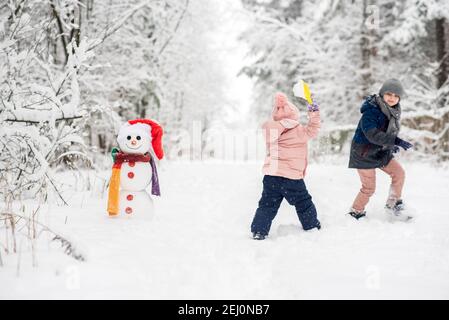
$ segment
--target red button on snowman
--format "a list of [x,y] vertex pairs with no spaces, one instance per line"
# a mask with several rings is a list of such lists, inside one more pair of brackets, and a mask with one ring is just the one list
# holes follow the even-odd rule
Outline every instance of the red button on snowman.
[[148,119],[129,120],[120,129],[117,139],[120,149],[114,156],[114,163],[109,187],[108,208],[109,216],[126,215],[145,215],[152,218],[154,212],[152,198],[145,189],[152,183],[152,194],[160,197],[159,183],[155,159],[163,159],[162,137],[163,133],[162,127],[156,121]]

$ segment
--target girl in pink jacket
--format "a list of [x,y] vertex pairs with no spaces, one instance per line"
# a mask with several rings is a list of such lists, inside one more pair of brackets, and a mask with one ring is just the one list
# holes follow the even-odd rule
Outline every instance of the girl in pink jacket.
[[290,204],[295,206],[298,217],[304,230],[321,229],[320,223],[317,218],[316,209],[308,192],[303,179],[306,173],[308,152],[307,147],[308,140],[317,136],[320,128],[320,118],[319,107],[316,103],[308,104],[309,121],[307,126],[300,126],[299,121],[299,109],[291,103],[283,93],[276,93],[275,103],[272,113],[272,120],[265,122],[262,127],[264,132],[267,150],[267,156],[263,168],[264,177],[263,182],[263,192],[251,226],[251,231],[255,240],[264,240],[269,232],[273,220],[284,197]]

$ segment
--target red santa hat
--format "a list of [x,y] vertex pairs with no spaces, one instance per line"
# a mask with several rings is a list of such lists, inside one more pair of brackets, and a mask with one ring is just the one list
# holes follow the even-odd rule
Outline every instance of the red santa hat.
[[131,125],[142,124],[148,125],[151,129],[152,147],[157,158],[160,160],[163,158],[164,154],[162,143],[163,130],[161,125],[155,121],[150,119],[136,119],[134,120],[130,120],[127,122]]

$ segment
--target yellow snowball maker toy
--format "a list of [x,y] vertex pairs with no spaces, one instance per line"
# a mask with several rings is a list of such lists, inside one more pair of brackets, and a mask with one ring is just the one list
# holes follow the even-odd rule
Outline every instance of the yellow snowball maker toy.
[[310,88],[308,84],[302,80],[299,80],[298,83],[295,84],[293,88],[293,93],[295,96],[296,97],[304,99],[310,104],[314,103],[313,102],[312,100]]

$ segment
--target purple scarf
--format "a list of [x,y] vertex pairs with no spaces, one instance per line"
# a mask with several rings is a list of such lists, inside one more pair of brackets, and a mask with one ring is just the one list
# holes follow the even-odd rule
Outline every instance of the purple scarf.
[[160,196],[160,189],[158,175],[155,161],[154,161],[153,157],[150,158],[150,162],[152,169],[152,194],[155,195]]

